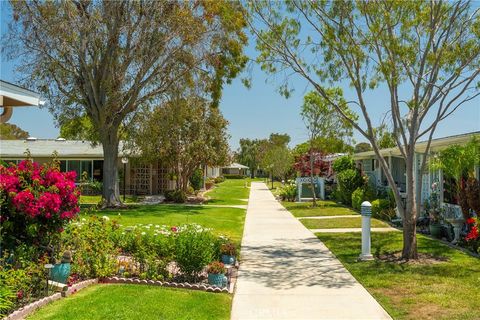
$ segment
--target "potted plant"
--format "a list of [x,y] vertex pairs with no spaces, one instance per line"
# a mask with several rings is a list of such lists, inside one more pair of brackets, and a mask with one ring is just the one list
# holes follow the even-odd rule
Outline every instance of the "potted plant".
[[231,264],[231,265],[235,264],[236,256],[236,246],[232,242],[228,242],[221,245],[221,255],[222,253],[221,259],[224,264]]
[[429,215],[430,221],[429,225],[430,233],[433,237],[440,239],[442,236],[442,229],[440,209],[438,200],[438,196],[437,183],[433,183],[431,189],[431,194],[427,205],[426,206],[427,211]]
[[215,286],[222,287],[226,287],[227,283],[227,279],[225,275],[226,270],[223,263],[218,261],[215,261],[210,263],[207,267],[208,279],[208,283]]

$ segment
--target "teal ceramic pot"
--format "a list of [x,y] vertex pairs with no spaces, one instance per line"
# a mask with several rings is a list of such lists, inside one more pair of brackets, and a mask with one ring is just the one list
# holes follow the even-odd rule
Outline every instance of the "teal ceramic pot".
[[222,263],[231,265],[235,264],[235,256],[227,255],[223,254],[221,258],[222,262]]
[[226,287],[227,283],[227,279],[225,275],[221,274],[215,274],[209,273],[208,276],[208,283],[211,285],[213,285],[221,288]]
[[63,263],[59,264],[55,264],[51,271],[51,279],[54,281],[61,283],[66,284],[69,276],[70,274],[70,263]]
[[441,224],[439,223],[431,223],[429,226],[431,236],[436,238],[439,239],[442,237],[442,232],[443,228]]

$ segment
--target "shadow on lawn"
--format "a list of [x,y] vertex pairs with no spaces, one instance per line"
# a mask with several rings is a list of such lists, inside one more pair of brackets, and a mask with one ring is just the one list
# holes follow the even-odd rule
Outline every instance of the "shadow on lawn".
[[[355,283],[354,278],[346,272],[344,268],[332,254],[323,251],[317,246],[310,247],[310,243],[318,243],[318,239],[299,240],[291,239],[275,239],[275,245],[270,245],[254,246],[252,245],[242,246],[242,252],[245,252],[245,256],[242,256],[242,265],[240,277],[244,278],[250,281],[259,282],[270,288],[278,290],[289,289],[301,286],[311,287],[312,286],[318,286],[326,288],[339,288],[352,287]],[[303,248],[306,246],[311,248]]]
[[171,215],[185,214],[188,215],[200,215],[205,213],[210,208],[201,206],[181,205],[157,204],[159,205],[149,205],[129,206],[124,209],[110,209],[100,210],[93,213],[96,214],[103,214],[112,215],[120,213],[123,217],[131,217],[131,218],[147,216],[146,215],[167,217]]

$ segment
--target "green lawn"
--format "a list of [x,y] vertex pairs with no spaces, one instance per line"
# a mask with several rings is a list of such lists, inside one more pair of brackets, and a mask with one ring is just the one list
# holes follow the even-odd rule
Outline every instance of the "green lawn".
[[319,200],[317,203],[317,207],[312,207],[312,202],[304,202],[300,203],[283,201],[282,204],[285,208],[291,212],[294,216],[299,217],[322,216],[350,215],[354,215],[359,213],[350,208],[345,207],[332,201],[328,201]]
[[[340,260],[359,282],[361,282],[394,319],[480,319],[480,260],[444,245],[437,241],[418,235],[418,248],[419,252],[443,257],[449,260],[428,264],[422,264],[374,261],[370,262],[356,262],[361,249],[361,233],[323,234],[316,234]],[[387,253],[400,251],[402,247],[402,233],[372,233],[372,253],[376,256]]]
[[244,209],[200,206],[176,205],[167,205],[162,204],[158,205],[152,205],[132,206],[126,209],[112,210],[103,210],[94,213],[101,216],[107,216],[111,219],[117,220],[121,224],[125,226],[140,224],[156,224],[174,226],[190,223],[196,223],[208,228],[212,228],[215,233],[226,235],[235,241],[240,242],[243,231],[244,220],[246,213]]
[[[343,218],[321,219],[302,219],[300,220],[307,228],[312,229],[319,229],[342,228],[361,228],[362,220],[360,216],[358,217]],[[378,228],[389,227],[388,224],[378,219],[372,218],[371,221],[371,228]]]
[[206,195],[211,199],[207,201],[208,204],[229,205],[246,205],[248,201],[244,201],[241,199],[248,199],[250,190],[249,186],[250,186],[251,179],[226,179],[223,183],[217,184],[213,190],[207,192]]
[[189,319],[230,319],[230,312],[231,296],[227,294],[209,293],[190,290],[186,290],[140,285],[95,285],[79,292],[69,297],[55,302],[41,309],[27,319],[33,320],[48,319],[127,319],[160,319],[164,320]]
[[[79,201],[80,204],[98,204],[101,200],[101,196],[99,195],[81,195]],[[138,197],[127,195],[125,199],[125,203],[134,203],[138,202]],[[122,194],[121,199],[123,202],[123,196]]]

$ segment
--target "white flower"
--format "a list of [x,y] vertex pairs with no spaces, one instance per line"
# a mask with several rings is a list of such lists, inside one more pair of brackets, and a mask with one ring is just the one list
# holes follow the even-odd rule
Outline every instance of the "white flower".
[[147,232],[142,232],[141,235],[145,235],[146,233]]
[[107,216],[103,216],[102,218],[106,221],[109,221],[111,219]]

